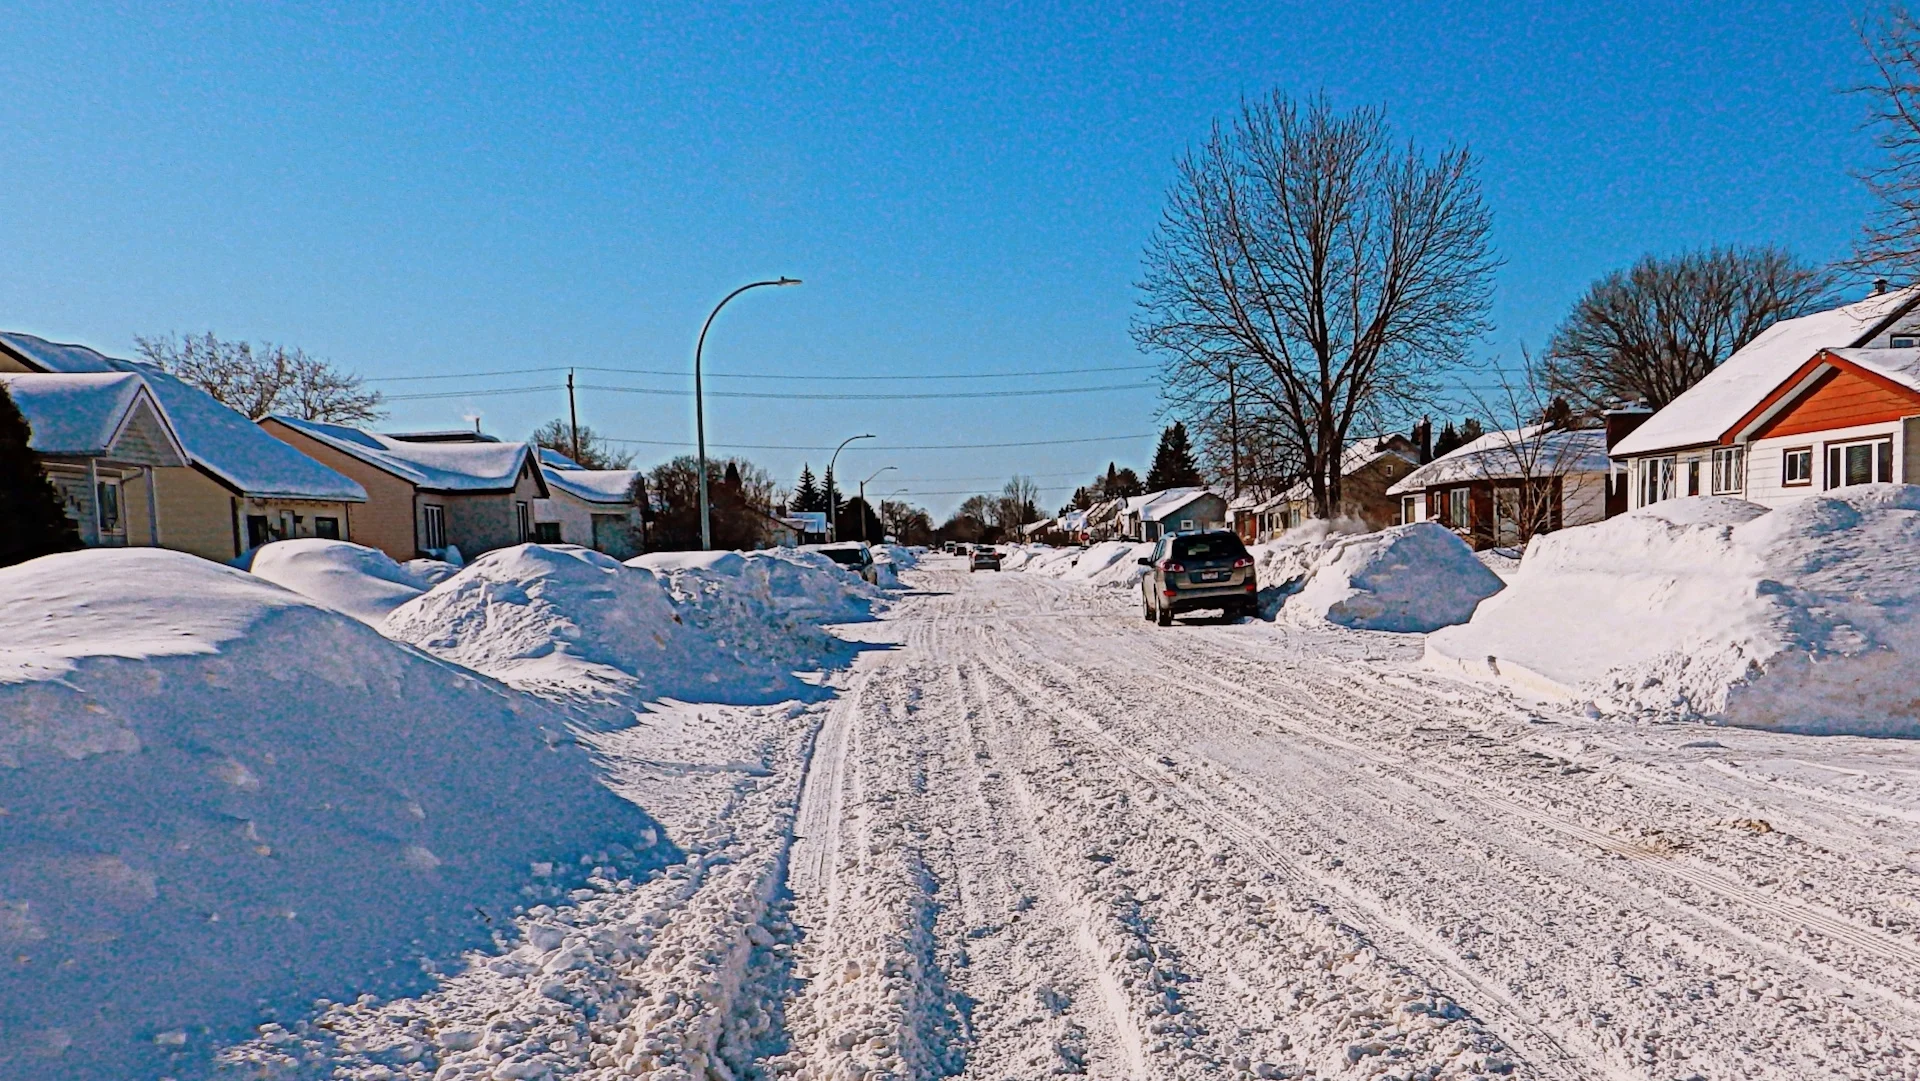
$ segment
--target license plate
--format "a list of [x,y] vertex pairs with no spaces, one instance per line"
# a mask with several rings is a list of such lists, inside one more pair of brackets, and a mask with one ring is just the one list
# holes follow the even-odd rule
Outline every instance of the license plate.
[[1228,576],[1228,572],[1224,571],[1207,571],[1199,573],[1198,577],[1200,581],[1216,581],[1223,580]]

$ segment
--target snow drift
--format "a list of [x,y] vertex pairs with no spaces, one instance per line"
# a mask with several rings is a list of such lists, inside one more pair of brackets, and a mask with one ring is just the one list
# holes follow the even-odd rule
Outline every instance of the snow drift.
[[846,648],[818,625],[867,618],[879,591],[815,553],[761,552],[660,553],[624,563],[580,546],[529,544],[486,553],[440,585],[395,610],[381,626],[388,635],[528,691],[574,705],[604,723],[624,722],[645,701],[665,697],[729,703],[768,702],[817,694],[817,689],[794,677],[795,669],[816,669]]
[[251,552],[248,566],[253,574],[370,624],[378,624],[394,609],[421,594],[433,584],[376,549],[342,541],[310,538],[278,541]]
[[1314,521],[1289,532],[1285,538],[1255,546],[1252,551],[1265,600],[1278,599],[1280,616],[1290,621],[1323,621],[1358,629],[1400,632],[1426,632],[1467,621],[1481,601],[1501,590],[1502,583],[1457,535],[1435,523],[1414,523],[1356,535],[1338,533],[1329,523]]
[[1468,624],[1434,634],[1426,643],[1430,662],[1590,701],[1599,711],[1641,713],[1800,732],[1920,736],[1920,686],[1912,676],[1920,651],[1920,486],[1877,485],[1802,499],[1771,511],[1740,500],[1700,497],[1664,502],[1600,523],[1535,538],[1506,592],[1482,605]]
[[576,857],[653,844],[652,822],[598,783],[595,765],[544,704],[388,640],[363,623],[246,573],[171,551],[98,549],[43,558],[0,571],[0,931],[10,970],[0,989],[0,1076],[158,1077],[242,1034],[268,1010],[293,1010],[316,996],[402,993],[425,984],[422,962],[445,962],[491,938],[490,921],[524,898],[536,862],[580,871]]

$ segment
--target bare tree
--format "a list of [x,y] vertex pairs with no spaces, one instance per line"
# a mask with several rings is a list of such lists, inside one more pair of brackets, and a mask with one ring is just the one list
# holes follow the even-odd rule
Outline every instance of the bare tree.
[[1619,400],[1640,401],[1657,410],[1667,404],[1772,324],[1826,307],[1832,284],[1830,275],[1804,264],[1788,252],[1772,247],[1714,248],[1667,258],[1646,255],[1627,270],[1617,270],[1593,283],[1549,340],[1543,374],[1548,388],[1582,410],[1596,412]]
[[576,456],[573,426],[563,418],[556,418],[538,427],[529,438],[530,442],[572,458],[585,468],[596,470],[618,470],[631,468],[634,457],[634,452],[616,449],[603,437],[587,425],[578,426],[578,452]]
[[1893,272],[1909,278],[1920,263],[1920,22],[1903,6],[1894,6],[1879,20],[1862,28],[1862,36],[1874,72],[1875,80],[1856,89],[1871,99],[1870,123],[1875,132],[1874,143],[1882,153],[1881,163],[1861,176],[1878,205],[1864,229],[1848,267],[1860,271]]
[[1010,538],[1015,535],[1019,527],[1039,519],[1038,502],[1039,490],[1032,478],[1024,475],[1016,475],[1007,482],[993,508],[994,522],[1001,530],[1003,536]]
[[1474,435],[1480,447],[1461,457],[1462,480],[1485,481],[1491,490],[1490,520],[1472,524],[1476,540],[1493,545],[1524,548],[1534,536],[1561,528],[1569,501],[1586,498],[1604,501],[1604,492],[1569,492],[1569,477],[1605,460],[1605,432],[1587,427],[1568,402],[1551,394],[1543,366],[1528,356],[1519,377],[1501,370],[1493,394],[1472,393],[1478,411],[1493,418],[1493,432]]
[[254,420],[276,413],[305,419],[349,424],[370,422],[384,416],[381,393],[366,389],[361,379],[297,348],[218,339],[211,331],[199,336],[135,337],[137,351],[154,365],[208,392],[211,396]]
[[1391,142],[1383,113],[1370,107],[1339,114],[1322,98],[1301,105],[1276,92],[1270,100],[1248,103],[1230,125],[1216,124],[1208,139],[1183,157],[1160,224],[1148,247],[1135,339],[1169,358],[1162,380],[1172,404],[1217,400],[1230,372],[1243,425],[1267,425],[1299,454],[1318,513],[1329,514],[1340,503],[1339,461],[1352,429],[1384,430],[1438,391],[1438,374],[1462,361],[1472,340],[1485,331],[1494,261],[1489,248],[1490,221],[1469,151],[1449,146],[1431,158]]

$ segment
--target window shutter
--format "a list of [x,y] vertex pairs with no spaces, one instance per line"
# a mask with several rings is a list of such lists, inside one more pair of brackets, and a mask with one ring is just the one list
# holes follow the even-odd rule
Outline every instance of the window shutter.
[[1903,463],[1900,480],[1908,484],[1920,484],[1920,416],[1903,418],[1902,425]]

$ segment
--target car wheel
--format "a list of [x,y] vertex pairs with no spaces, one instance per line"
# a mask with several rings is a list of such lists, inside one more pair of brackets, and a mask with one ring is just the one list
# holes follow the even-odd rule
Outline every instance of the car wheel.
[[1155,622],[1157,626],[1166,627],[1172,626],[1173,614],[1171,610],[1165,607],[1160,604],[1156,603],[1155,610]]

